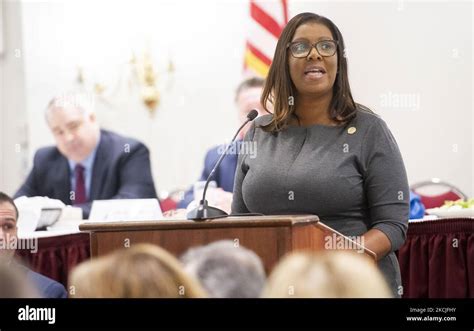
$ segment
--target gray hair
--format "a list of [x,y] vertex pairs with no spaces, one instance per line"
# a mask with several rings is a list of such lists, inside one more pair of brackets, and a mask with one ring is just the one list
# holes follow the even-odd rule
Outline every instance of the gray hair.
[[74,108],[79,110],[85,117],[95,112],[95,96],[93,93],[73,92],[65,92],[52,98],[49,102],[45,110],[45,117],[47,121],[50,114],[53,109],[55,110],[59,109],[61,110]]
[[185,267],[186,271],[199,280],[211,297],[218,298],[259,298],[265,284],[265,272],[260,258],[252,251],[237,245],[237,247],[232,240],[222,240],[207,245],[189,249],[186,253],[181,256],[181,260]]

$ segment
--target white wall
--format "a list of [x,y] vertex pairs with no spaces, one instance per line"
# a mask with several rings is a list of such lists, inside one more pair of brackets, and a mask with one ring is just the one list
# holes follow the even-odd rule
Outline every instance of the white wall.
[[[154,118],[150,118],[145,108],[134,97],[117,99],[114,108],[99,103],[99,116],[104,126],[145,141],[152,151],[152,162],[157,187],[162,191],[186,186],[198,176],[206,149],[230,138],[237,124],[233,102],[233,92],[241,77],[248,7],[248,1],[201,0],[200,1],[78,1],[24,2],[22,6],[26,93],[29,129],[30,159],[35,149],[53,141],[44,123],[42,111],[49,98],[59,90],[73,86],[77,65],[82,65],[90,76],[108,82],[113,81],[118,68],[129,59],[131,50],[141,51],[148,42],[158,64],[164,68],[170,56],[177,69],[171,82],[163,82],[161,104]],[[457,185],[469,194],[473,195],[472,34],[472,3],[434,2],[342,2],[290,1],[290,17],[302,11],[313,11],[329,17],[338,25],[347,42],[351,84],[356,100],[371,107],[387,121],[398,141],[403,154],[411,182],[433,177],[440,177]],[[414,98],[408,105],[396,105],[396,98]]]
[[22,47],[21,22],[21,6],[17,3],[10,1],[0,1],[1,11],[3,15],[0,19],[0,33],[2,33],[3,45],[3,52],[0,56],[0,190],[8,194],[13,194],[26,173],[26,169],[28,165],[26,127],[27,127],[24,83],[23,60],[21,51]]

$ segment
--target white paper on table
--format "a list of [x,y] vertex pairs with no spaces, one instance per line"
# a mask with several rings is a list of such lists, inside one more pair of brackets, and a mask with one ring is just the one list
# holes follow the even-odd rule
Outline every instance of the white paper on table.
[[119,199],[115,200],[97,200],[93,201],[90,215],[88,221],[91,222],[130,221],[147,221],[161,219],[163,218],[161,208],[157,199]]
[[55,232],[64,232],[75,233],[80,232],[79,227],[84,221],[82,218],[83,213],[81,208],[72,206],[65,206],[62,210],[61,216],[59,220],[51,226],[47,226],[47,230],[52,233]]

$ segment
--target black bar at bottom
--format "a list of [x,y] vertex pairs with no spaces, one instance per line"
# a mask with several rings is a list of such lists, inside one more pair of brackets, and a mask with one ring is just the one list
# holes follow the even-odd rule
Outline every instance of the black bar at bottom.
[[[253,300],[181,299],[160,300],[156,299],[122,300],[67,299],[59,300],[31,299],[1,299],[0,304],[0,330],[36,328],[47,329],[79,329],[110,328],[117,329],[124,328],[136,330],[144,328],[216,328],[220,329],[233,328],[282,328],[293,330],[300,328],[310,328],[316,330],[323,328],[372,329],[437,329],[442,330],[457,329],[474,330],[474,299],[439,299],[434,300],[402,299],[368,299],[364,300],[340,299],[335,300],[327,299],[257,299]],[[41,308],[54,308],[54,322],[52,310]]]

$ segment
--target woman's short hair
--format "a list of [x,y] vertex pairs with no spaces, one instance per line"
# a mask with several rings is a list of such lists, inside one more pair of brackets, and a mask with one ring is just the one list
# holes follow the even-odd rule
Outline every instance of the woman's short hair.
[[[266,111],[274,114],[272,120],[269,124],[261,127],[266,131],[275,133],[282,130],[288,126],[289,120],[294,111],[294,101],[298,98],[296,88],[292,81],[290,74],[288,61],[289,53],[287,46],[293,39],[296,29],[300,26],[307,23],[318,23],[324,25],[331,31],[333,39],[338,42],[337,51],[338,62],[337,65],[337,73],[333,89],[333,95],[329,111],[329,117],[334,121],[338,123],[344,123],[348,122],[356,116],[356,104],[353,99],[348,78],[348,66],[345,54],[345,44],[341,33],[335,24],[329,18],[312,13],[305,12],[297,15],[290,20],[283,30],[277,43],[273,59],[261,98],[261,104],[265,106]],[[268,103],[273,104],[273,112],[266,108]]]
[[185,273],[181,264],[176,258],[162,248],[149,244],[138,244],[131,247],[120,250],[107,255],[81,264],[73,270],[70,278],[69,287],[71,297],[112,298],[197,298],[207,296],[198,281]]
[[299,252],[293,253],[283,258],[270,275],[263,296],[275,298],[391,298],[392,294],[383,276],[377,267],[376,263],[360,253],[337,251],[325,251],[321,252]]

